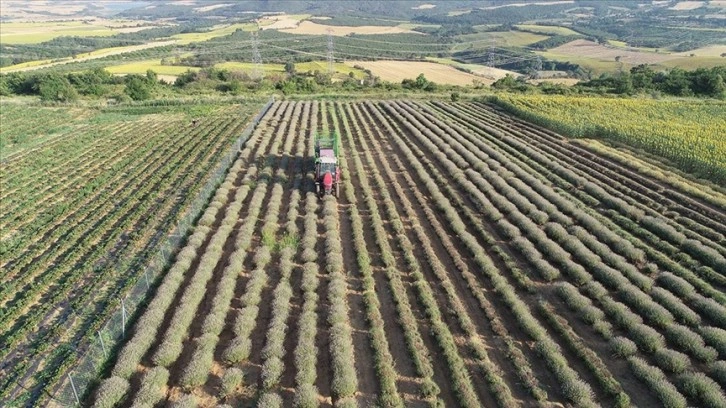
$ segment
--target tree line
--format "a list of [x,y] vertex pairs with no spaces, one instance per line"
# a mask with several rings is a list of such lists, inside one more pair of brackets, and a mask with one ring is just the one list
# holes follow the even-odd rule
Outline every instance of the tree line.
[[602,74],[600,77],[579,83],[571,87],[548,83],[542,83],[537,86],[527,83],[525,77],[516,78],[509,75],[495,82],[492,87],[496,89],[530,93],[538,91],[548,94],[560,94],[583,93],[626,95],[647,94],[656,97],[660,95],[668,95],[686,97],[709,97],[721,99],[726,98],[726,85],[723,80],[726,76],[726,66],[722,66],[710,68],[700,68],[690,71],[679,68],[675,68],[669,71],[657,71],[647,65],[638,65],[626,71],[615,74]]

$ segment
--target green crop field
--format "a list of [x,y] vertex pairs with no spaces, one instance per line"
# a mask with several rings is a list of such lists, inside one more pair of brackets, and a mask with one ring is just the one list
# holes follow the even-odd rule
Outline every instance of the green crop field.
[[[0,339],[4,346],[0,352],[3,368],[0,384],[0,401],[18,403],[35,402],[43,391],[52,391],[66,369],[77,362],[80,356],[74,349],[51,347],[59,342],[79,342],[105,326],[110,315],[117,310],[118,294],[127,292],[144,274],[145,266],[153,261],[160,244],[160,237],[170,233],[185,214],[212,172],[240,135],[251,115],[261,104],[251,102],[240,105],[193,104],[159,107],[136,107],[104,110],[77,108],[46,108],[3,102],[0,107],[2,159],[2,214],[0,218],[0,264],[4,270],[0,295]],[[190,124],[194,118],[202,118],[196,127]],[[38,245],[38,237],[43,237],[44,245]]]

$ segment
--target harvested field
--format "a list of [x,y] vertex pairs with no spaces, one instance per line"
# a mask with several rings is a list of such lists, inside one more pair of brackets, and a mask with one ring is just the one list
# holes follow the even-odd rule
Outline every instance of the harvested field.
[[160,26],[151,22],[146,21],[91,19],[83,21],[62,21],[4,22],[0,25],[0,41],[4,44],[19,44],[40,43],[61,36],[110,36],[125,32],[134,32]]
[[329,30],[336,36],[345,36],[351,34],[388,34],[407,33],[424,35],[422,33],[393,26],[335,26],[318,24],[311,21],[301,21],[295,28],[289,29],[283,29],[279,31],[293,34],[314,35],[327,35]]
[[471,85],[474,80],[485,82],[486,78],[471,74],[458,70],[452,66],[430,62],[398,61],[345,61],[348,66],[360,66],[370,70],[374,75],[379,76],[382,80],[394,82],[400,82],[404,79],[415,79],[419,74],[423,73],[427,79],[437,83],[457,85]]
[[460,70],[466,70],[480,77],[479,80],[483,83],[489,85],[499,79],[504,77],[508,74],[516,77],[520,75],[519,73],[498,68],[485,66],[484,65],[460,63],[451,59],[445,58],[438,58],[430,57],[432,58],[427,58],[427,60],[441,64],[452,66]]
[[668,9],[675,10],[692,10],[697,9],[703,6],[704,6],[705,2],[703,1],[682,1],[684,2],[679,2],[677,3],[673,6]]
[[292,29],[297,28],[301,21],[312,16],[305,14],[307,15],[281,15],[267,16],[260,18],[259,22],[262,30],[266,30],[271,29],[275,30],[288,29]]
[[614,61],[616,57],[620,57],[620,61],[631,65],[648,64],[655,64],[675,58],[672,55],[646,52],[634,51],[612,47],[608,47],[588,40],[580,39],[549,50],[547,54],[554,54],[563,56],[586,57],[604,61]]
[[[726,400],[722,387],[726,326],[726,246],[726,211],[723,194],[706,189],[695,195],[638,172],[614,155],[603,155],[482,103],[387,101],[338,102],[278,101],[271,107],[239,155],[203,216],[111,365],[111,376],[102,382],[94,400],[96,406],[228,405],[235,406],[498,406],[724,406]],[[312,181],[313,135],[340,133],[343,181],[342,196],[317,198]]]
[[482,10],[495,9],[509,7],[525,7],[534,5],[545,6],[549,5],[568,4],[572,4],[576,2],[573,0],[565,0],[561,1],[549,1],[539,2],[517,3],[512,3],[501,5],[483,7]]
[[234,3],[225,3],[221,4],[217,4],[206,6],[198,7],[194,9],[197,12],[202,13],[215,10],[216,9],[228,7],[234,5]]
[[467,34],[459,36],[462,42],[454,45],[454,49],[463,50],[468,47],[468,42],[478,42],[480,47],[486,44],[495,44],[498,46],[505,46],[522,47],[547,39],[548,36],[513,30],[511,31],[487,31],[471,34]]
[[[684,57],[688,57],[692,54],[698,57],[718,57],[723,59],[723,64],[726,65],[726,59],[721,56],[726,53],[726,45],[711,45],[709,46],[703,47],[692,50],[686,52],[675,54],[676,55]],[[722,35],[726,34],[726,33],[719,33],[715,32],[714,35]]]
[[581,80],[574,78],[543,78],[537,79],[527,81],[535,84],[546,83],[560,84],[570,86],[577,84]]

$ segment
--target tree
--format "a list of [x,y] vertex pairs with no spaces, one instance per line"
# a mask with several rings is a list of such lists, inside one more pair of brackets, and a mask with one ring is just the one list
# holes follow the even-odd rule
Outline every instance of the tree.
[[516,87],[517,83],[515,77],[510,74],[506,74],[505,77],[501,78],[493,83],[492,87],[499,89],[510,89]]
[[77,99],[78,95],[77,91],[66,77],[56,73],[52,73],[38,78],[35,87],[42,100],[51,101],[57,101],[64,102]]
[[197,73],[188,69],[187,71],[178,76],[174,83],[174,86],[181,87],[182,87],[197,80]]
[[290,75],[294,75],[295,73],[295,66],[293,62],[291,61],[289,62],[287,62],[284,67],[285,72]]
[[149,69],[146,72],[146,77],[148,82],[152,84],[158,82],[158,77],[157,75],[153,70]]
[[679,96],[687,96],[692,95],[691,84],[684,70],[675,67],[670,73],[665,80],[663,84],[663,90],[669,94]]
[[653,80],[656,73],[648,65],[642,64],[631,68],[630,72],[633,88],[641,91],[645,90],[649,90],[653,88]]
[[634,90],[633,84],[631,76],[627,73],[622,73],[617,80],[615,86],[615,93],[622,94],[633,94]]
[[5,75],[0,75],[0,96],[7,96],[11,95],[11,90],[8,83],[7,76]]
[[79,92],[84,95],[90,95],[101,96],[105,91],[103,85],[115,83],[114,77],[107,71],[102,68],[97,68],[95,69],[78,73],[71,73],[67,75],[68,79]]
[[426,79],[423,73],[422,73],[417,76],[417,77],[415,81],[416,88],[420,89],[424,89],[428,84],[429,81]]
[[151,98],[151,86],[146,78],[139,75],[128,75],[126,78],[126,86],[124,92],[128,95],[134,100],[145,100]]

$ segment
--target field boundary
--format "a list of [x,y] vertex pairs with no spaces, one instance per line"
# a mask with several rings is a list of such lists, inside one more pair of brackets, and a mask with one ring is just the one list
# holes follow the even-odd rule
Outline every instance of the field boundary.
[[58,386],[48,402],[48,406],[53,407],[77,406],[88,397],[88,393],[124,340],[126,331],[132,328],[140,306],[144,305],[156,287],[159,280],[170,265],[175,253],[186,238],[190,229],[199,217],[231,166],[239,152],[261,120],[273,104],[275,100],[273,96],[242,132],[214,171],[207,176],[207,181],[174,229],[159,246],[157,254],[146,268],[136,276],[137,281],[123,300],[119,299],[119,306],[97,334],[85,344],[77,344],[75,348],[79,356],[78,363],[66,373],[64,379]]

